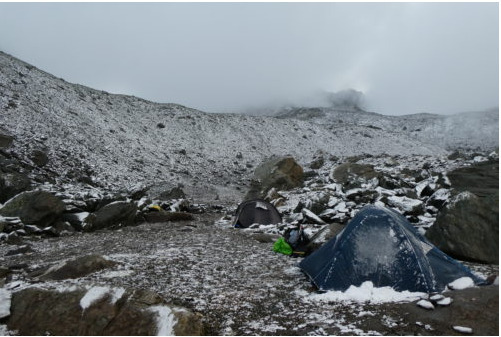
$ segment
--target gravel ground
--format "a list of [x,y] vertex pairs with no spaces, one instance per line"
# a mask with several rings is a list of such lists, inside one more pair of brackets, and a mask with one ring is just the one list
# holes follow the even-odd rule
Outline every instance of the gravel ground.
[[[86,284],[144,288],[156,291],[172,303],[184,306],[203,315],[207,335],[394,335],[398,334],[419,335],[448,335],[461,334],[452,329],[452,324],[472,327],[474,334],[497,334],[499,322],[490,316],[498,317],[498,286],[480,288],[457,291],[450,295],[455,301],[450,307],[438,308],[431,314],[413,303],[403,304],[389,303],[381,305],[339,302],[320,302],[312,300],[311,296],[315,291],[306,277],[297,266],[299,259],[290,258],[273,252],[271,243],[261,237],[257,239],[247,231],[234,229],[217,222],[222,214],[204,214],[193,222],[146,224],[114,231],[104,231],[71,235],[58,238],[29,241],[34,251],[25,255],[5,256],[8,251],[17,247],[0,243],[0,265],[9,266],[20,264],[25,266],[12,276],[11,282],[20,281],[35,282],[27,276],[29,272],[57,263],[64,259],[71,259],[89,254],[101,254],[120,264],[112,268],[79,279],[37,285],[52,287],[64,285]],[[484,274],[497,273],[497,266],[471,266]],[[488,307],[491,313],[479,315],[476,310],[483,312]],[[453,324],[452,319],[460,320]]]

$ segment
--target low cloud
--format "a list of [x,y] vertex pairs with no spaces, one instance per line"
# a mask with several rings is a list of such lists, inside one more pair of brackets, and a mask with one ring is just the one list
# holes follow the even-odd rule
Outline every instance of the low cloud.
[[265,105],[312,104],[321,92],[333,93],[349,89],[364,92],[364,105],[368,110],[389,114],[402,114],[422,112],[451,113],[497,106],[499,89],[498,3],[493,3],[0,3],[0,49],[66,80],[117,93],[131,94],[159,102],[173,102],[212,112],[232,112]]

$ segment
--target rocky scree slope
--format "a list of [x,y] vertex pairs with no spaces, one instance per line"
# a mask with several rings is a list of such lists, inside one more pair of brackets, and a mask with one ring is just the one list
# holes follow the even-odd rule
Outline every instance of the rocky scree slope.
[[13,152],[28,159],[35,150],[46,151],[49,160],[44,170],[55,172],[55,178],[59,183],[78,180],[114,189],[134,186],[137,182],[166,181],[205,188],[209,185],[221,187],[214,194],[224,194],[226,189],[236,190],[246,185],[255,165],[267,156],[290,154],[302,162],[319,150],[339,157],[364,153],[379,154],[444,154],[443,149],[434,145],[422,144],[401,133],[364,126],[350,125],[327,126],[305,121],[229,114],[210,114],[174,104],[158,104],[131,96],[115,95],[64,81],[4,53],[0,53],[0,124],[3,131],[14,137]]
[[279,118],[302,120],[325,125],[330,125],[332,129],[350,125],[358,125],[380,130],[398,132],[418,142],[438,145],[449,150],[454,150],[460,148],[464,150],[475,150],[492,151],[498,148],[499,130],[499,109],[495,108],[476,112],[467,112],[450,115],[441,115],[425,113],[397,116],[388,116],[359,109],[336,107],[330,107],[296,108],[290,107],[275,112],[274,115]]

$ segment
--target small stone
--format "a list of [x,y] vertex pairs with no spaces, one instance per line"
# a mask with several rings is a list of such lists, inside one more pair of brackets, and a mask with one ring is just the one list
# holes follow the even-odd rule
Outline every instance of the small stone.
[[4,255],[6,256],[10,256],[22,254],[33,252],[33,250],[30,245],[23,245],[16,249],[10,250]]
[[428,301],[423,299],[424,300],[421,300],[416,303],[417,305],[418,306],[428,310],[433,310],[435,308],[433,304],[432,303]]
[[471,334],[473,333],[473,329],[468,327],[456,326],[451,327],[456,331],[465,334]]
[[442,300],[438,301],[437,302],[438,305],[443,306],[448,306],[452,303],[452,299],[448,297],[443,298]]

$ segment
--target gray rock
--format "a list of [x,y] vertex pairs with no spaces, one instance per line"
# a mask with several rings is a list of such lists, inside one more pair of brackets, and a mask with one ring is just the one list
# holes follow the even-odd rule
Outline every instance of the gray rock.
[[16,255],[29,253],[34,251],[33,250],[30,245],[24,245],[12,250],[10,250],[4,255],[7,256],[11,256]]
[[129,195],[131,199],[135,200],[139,200],[145,196],[146,196],[148,191],[150,188],[151,187],[144,185],[140,184],[136,186],[135,186],[129,191]]
[[37,276],[38,279],[43,280],[52,280],[75,279],[88,275],[100,270],[114,266],[116,263],[106,259],[99,255],[93,255],[84,256],[73,260],[68,261],[44,271],[41,275],[37,275],[41,272],[38,272],[31,276]]
[[458,191],[468,191],[480,197],[488,196],[494,194],[499,194],[499,161],[494,162],[485,162],[470,166],[457,169],[447,173],[449,179],[453,188]]
[[12,145],[13,141],[14,138],[11,136],[6,134],[1,131],[0,132],[0,148],[8,148]]
[[391,196],[386,199],[389,206],[397,208],[405,215],[415,215],[415,216],[423,214],[424,211],[423,202],[420,200],[409,198],[405,196],[399,197],[401,196]]
[[30,192],[23,192],[6,202],[2,208],[0,208],[0,215],[11,217],[19,217],[24,224],[29,225],[35,225],[43,228],[49,226],[59,219],[65,208],[65,206],[63,202],[52,194],[44,191],[32,191]]
[[[485,162],[470,166],[457,169],[447,173],[452,187],[452,197],[447,206],[440,209],[435,224],[425,233],[429,240],[442,250],[452,256],[462,259],[490,263],[499,263],[499,162]],[[436,204],[439,200],[434,195],[442,190],[437,190],[428,203],[438,208]],[[437,199],[435,203],[433,199]]]
[[450,197],[450,190],[442,188],[434,192],[426,202],[427,207],[428,206],[432,206],[439,210],[444,206],[445,206],[447,202]]
[[43,167],[48,164],[49,160],[47,153],[42,150],[38,149],[34,150],[33,150],[30,156],[30,158],[36,166],[41,167]]
[[273,157],[264,161],[261,165],[256,168],[250,190],[246,195],[246,199],[260,198],[264,198],[269,190],[273,188],[280,190],[286,190],[302,186],[304,178],[303,173],[303,168],[297,163],[293,157],[287,156],[283,157]]
[[366,190],[358,188],[350,190],[349,189],[346,193],[346,198],[359,204],[362,203],[371,203],[375,201],[378,196],[378,195],[377,191],[371,190]]
[[12,172],[12,173],[0,173],[0,203],[5,202],[16,195],[22,192],[27,190],[30,186],[30,181],[26,175],[19,173]]
[[117,201],[108,204],[98,210],[98,211],[87,216],[84,223],[84,230],[88,231],[106,228],[113,228],[133,225],[137,210],[137,206],[133,202]]
[[342,184],[345,189],[349,189],[358,188],[364,183],[374,178],[380,179],[384,176],[379,172],[375,171],[373,165],[359,164],[349,162],[340,165],[335,168],[331,171],[331,177],[338,183]]
[[463,192],[453,197],[450,203],[439,212],[436,222],[426,231],[426,236],[433,244],[446,253],[454,257],[465,260],[476,261],[487,263],[499,263],[499,195],[491,195],[487,197],[480,197],[468,192]]
[[[203,327],[200,316],[180,307],[169,305],[157,294],[139,289],[107,288],[92,287],[94,288],[62,292],[31,288],[24,289],[13,294],[11,301],[11,314],[7,322],[7,327],[11,330],[17,330],[20,335],[166,335],[203,335]],[[161,320],[172,320],[172,326],[160,325]],[[89,301],[93,292],[101,295],[94,296],[95,301]]]
[[86,219],[89,215],[91,213],[85,212],[82,212],[78,213],[63,213],[62,218],[62,220],[67,222],[74,228],[78,230],[83,230],[84,228],[84,224]]
[[324,165],[325,161],[324,157],[322,156],[320,156],[312,161],[309,166],[310,168],[315,170],[320,168]]

